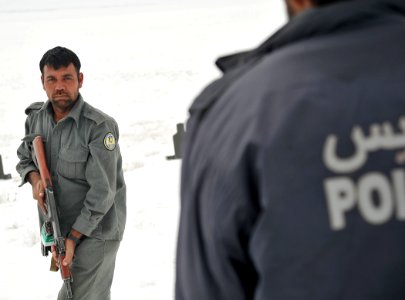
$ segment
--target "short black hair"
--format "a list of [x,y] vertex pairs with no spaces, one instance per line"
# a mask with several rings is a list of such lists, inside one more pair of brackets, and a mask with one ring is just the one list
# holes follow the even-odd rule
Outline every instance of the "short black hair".
[[40,61],[39,65],[42,76],[43,74],[45,65],[53,68],[57,70],[61,67],[67,67],[72,63],[76,69],[78,75],[80,72],[81,64],[79,59],[77,55],[72,51],[64,47],[58,46],[49,50],[45,53]]

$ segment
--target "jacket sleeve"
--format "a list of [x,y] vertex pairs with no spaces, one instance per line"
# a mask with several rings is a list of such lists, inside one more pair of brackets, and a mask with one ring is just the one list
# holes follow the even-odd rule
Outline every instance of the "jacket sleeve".
[[30,142],[29,136],[30,132],[30,128],[29,123],[30,117],[27,117],[25,124],[25,131],[26,137],[22,141],[22,142],[17,150],[17,154],[19,161],[16,167],[17,172],[19,173],[22,180],[20,186],[21,186],[27,182],[27,176],[29,172],[33,171],[37,171],[37,168],[32,158],[32,146]]
[[118,165],[121,159],[121,155],[119,150],[118,141],[119,134],[117,124],[112,120],[106,120],[94,128],[91,139],[89,143],[89,155],[85,173],[86,179],[90,188],[86,195],[83,207],[80,214],[76,219],[72,227],[83,234],[89,236],[95,229],[114,203],[117,187]]

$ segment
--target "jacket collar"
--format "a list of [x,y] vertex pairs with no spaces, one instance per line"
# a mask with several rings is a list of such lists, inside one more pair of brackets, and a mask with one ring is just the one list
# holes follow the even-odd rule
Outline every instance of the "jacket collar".
[[68,118],[72,118],[76,123],[77,127],[79,127],[79,122],[82,111],[84,105],[84,101],[80,93],[79,94],[78,99],[67,117]]
[[337,32],[341,32],[352,28],[357,25],[366,24],[384,16],[400,16],[405,20],[405,0],[357,0],[355,1],[345,1],[332,4],[319,8],[314,8],[306,10],[290,20],[287,24],[280,29],[256,49],[226,56],[220,58],[215,62],[219,69],[225,73],[232,69],[292,43],[309,38]]
[[[84,101],[80,93],[79,94],[78,98],[73,107],[66,118],[66,119],[70,118],[74,120],[78,128],[82,110],[85,102]],[[52,105],[49,99],[44,104],[40,110],[40,111],[45,110],[53,117],[53,114]]]

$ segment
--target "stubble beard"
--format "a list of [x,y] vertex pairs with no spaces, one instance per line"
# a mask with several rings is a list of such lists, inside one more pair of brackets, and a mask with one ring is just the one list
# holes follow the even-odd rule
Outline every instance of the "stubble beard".
[[[68,111],[70,111],[74,104],[76,100],[72,99],[73,98],[69,95],[65,93],[61,93],[63,94],[55,94],[50,100],[52,104],[52,106],[58,110],[63,112]],[[64,99],[58,99],[58,96],[67,97]]]

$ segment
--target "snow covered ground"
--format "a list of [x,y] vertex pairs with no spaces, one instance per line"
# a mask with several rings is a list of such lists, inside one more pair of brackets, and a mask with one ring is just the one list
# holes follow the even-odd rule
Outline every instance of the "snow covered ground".
[[65,46],[75,51],[81,59],[84,76],[84,85],[81,91],[85,100],[113,116],[119,122],[121,135],[120,142],[128,191],[128,219],[127,228],[118,257],[112,292],[114,299],[164,300],[173,298],[175,251],[179,205],[179,177],[181,160],[167,161],[165,157],[174,153],[172,139],[177,123],[186,121],[189,104],[204,86],[219,75],[213,64],[217,56],[255,47],[286,20],[282,0],[132,0],[73,0],[69,1],[51,0],[0,0],[0,141],[0,152],[5,172],[13,175],[11,180],[0,180],[0,300],[54,299],[61,284],[60,275],[48,271],[49,258],[43,258],[40,253],[36,208],[29,184],[18,189],[19,179],[14,167],[17,163],[16,150],[24,133],[24,110],[31,102],[46,100],[40,83],[39,60],[45,51],[57,45]]

